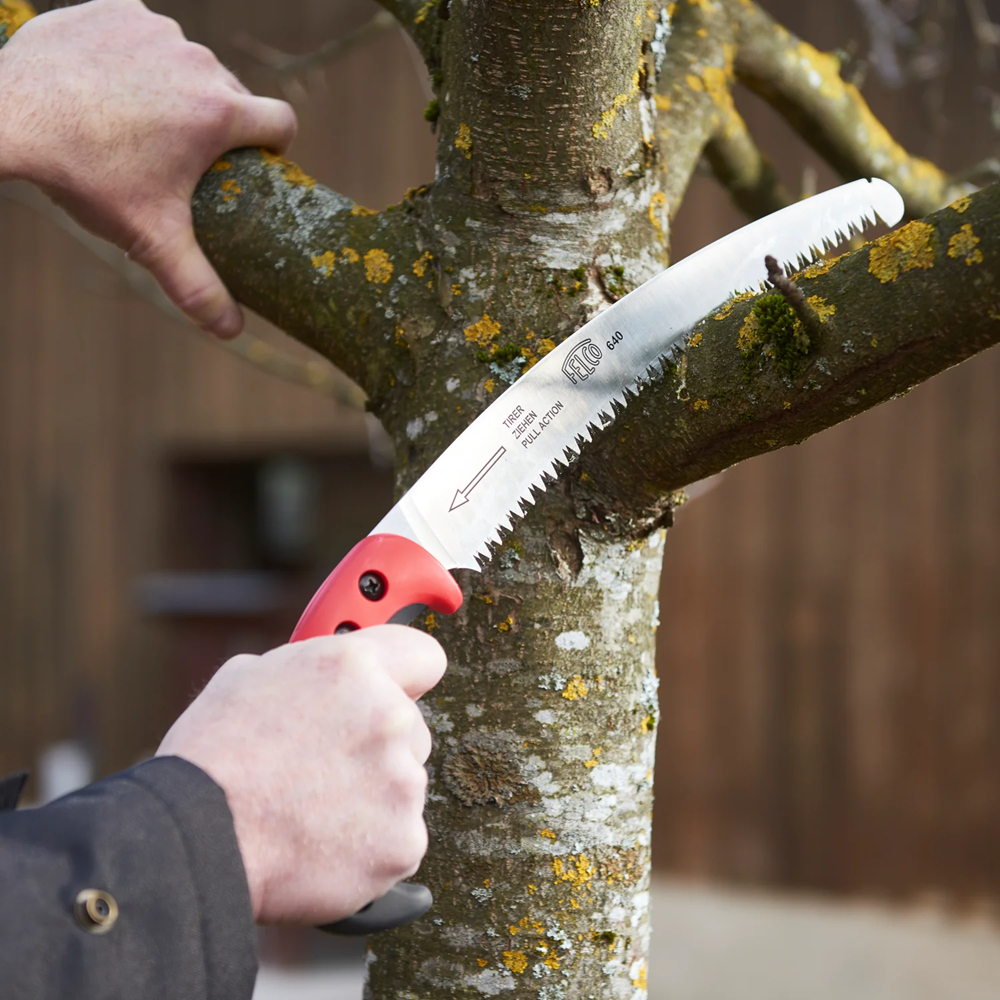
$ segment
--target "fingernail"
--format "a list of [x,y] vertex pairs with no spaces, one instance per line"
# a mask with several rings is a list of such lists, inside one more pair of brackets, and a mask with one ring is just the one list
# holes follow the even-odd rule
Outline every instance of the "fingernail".
[[208,327],[208,332],[217,338],[225,340],[232,339],[239,335],[243,327],[243,316],[239,309],[228,310],[218,321]]

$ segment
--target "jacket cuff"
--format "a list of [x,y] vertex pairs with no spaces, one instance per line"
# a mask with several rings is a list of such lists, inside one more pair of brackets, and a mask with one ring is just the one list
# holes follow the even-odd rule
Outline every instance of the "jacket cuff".
[[171,816],[183,842],[190,868],[191,878],[199,897],[199,909],[209,997],[251,996],[257,972],[256,934],[246,873],[235,832],[233,819],[223,789],[199,767],[179,757],[157,757],[136,766],[119,776],[139,785],[158,799]]

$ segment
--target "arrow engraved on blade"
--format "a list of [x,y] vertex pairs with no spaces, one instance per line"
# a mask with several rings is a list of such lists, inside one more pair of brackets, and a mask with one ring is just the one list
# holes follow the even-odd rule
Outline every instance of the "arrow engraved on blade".
[[465,488],[457,490],[448,512],[453,511],[469,501],[469,496],[490,471],[500,460],[506,452],[506,447],[502,445],[479,471]]

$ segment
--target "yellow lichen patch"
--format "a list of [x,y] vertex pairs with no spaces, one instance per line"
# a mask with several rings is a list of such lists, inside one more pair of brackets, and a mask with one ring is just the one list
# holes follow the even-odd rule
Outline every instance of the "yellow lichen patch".
[[432,632],[439,627],[434,613],[429,613],[425,619],[425,626],[428,632]]
[[562,693],[562,697],[571,701],[585,698],[589,690],[581,675],[576,675],[573,679],[569,681]]
[[759,320],[756,314],[752,310],[747,316],[742,325],[738,335],[738,347],[741,353],[745,355],[750,353],[758,345],[760,337]]
[[755,293],[751,291],[746,291],[732,298],[722,307],[718,313],[714,314],[713,318],[718,321],[722,321],[727,319],[735,305],[753,298]]
[[840,261],[850,256],[850,251],[834,258],[818,261],[806,268],[801,274],[802,277],[812,279],[827,274],[834,265]]
[[477,958],[477,963],[480,968],[485,968],[488,964],[488,960],[483,958]]
[[528,887],[529,894],[533,895],[537,890],[537,886],[533,884],[529,884]]
[[425,276],[428,265],[432,263],[434,258],[430,251],[425,251],[414,263],[412,268],[413,272],[417,277],[422,278]]
[[470,127],[465,123],[460,123],[454,145],[463,154],[466,159],[471,159],[473,145],[471,131]]
[[250,360],[258,364],[267,363],[273,359],[275,352],[271,345],[261,340],[254,340],[249,346],[247,354]]
[[592,863],[581,853],[579,856],[569,856],[567,864],[560,858],[553,858],[552,863],[552,869],[555,876],[554,883],[569,882],[574,889],[580,889],[589,886],[594,873]]
[[962,214],[971,206],[971,197],[967,196],[963,196],[952,203],[949,207],[958,213]]
[[550,952],[544,960],[544,965],[550,969],[557,970],[560,968],[560,962],[557,956],[554,952]]
[[709,409],[709,402],[704,399],[695,399],[693,403],[693,409],[695,412],[704,411]]
[[348,263],[358,263],[360,260],[360,255],[352,248],[346,247],[341,250],[341,259]]
[[871,246],[868,271],[884,283],[894,282],[901,273],[915,269],[930,269],[934,263],[934,250],[933,246],[934,226],[918,220],[880,238]]
[[537,353],[540,359],[555,349],[556,345],[552,339],[547,337],[540,340],[537,346]]
[[539,358],[532,349],[528,347],[521,348],[521,355],[527,360],[523,370],[527,370],[534,366],[538,362]]
[[367,281],[378,284],[386,284],[391,280],[394,270],[388,254],[385,250],[375,248],[366,253],[364,259],[366,270]]
[[647,734],[651,732],[655,729],[655,719],[653,715],[649,714],[640,722],[640,730],[643,734]]
[[687,346],[690,348],[696,348],[700,346],[703,340],[703,334],[699,332],[689,339]]
[[454,283],[451,287],[453,297],[460,296],[462,294],[460,284]]
[[598,758],[602,754],[602,749],[598,747],[593,749],[592,754],[592,758],[584,763],[584,766],[589,769],[597,766],[599,762]]
[[350,212],[351,216],[360,216],[364,217],[369,216],[374,216],[379,214],[377,211],[358,204],[353,206]]
[[232,169],[232,162],[219,158],[213,165],[211,169],[212,172],[223,172]]
[[699,93],[704,92],[705,88],[702,78],[694,74],[688,74],[685,78],[687,83],[691,90]]
[[787,410],[791,409],[792,404],[790,403],[792,402],[785,400],[787,401],[783,401],[783,410]]
[[286,183],[292,186],[313,189],[317,183],[315,179],[308,175],[296,164],[283,157],[260,147],[259,151],[262,158],[266,164],[279,168]]
[[825,322],[836,313],[836,305],[827,303],[821,296],[813,295],[808,298],[807,302],[817,314],[821,322]]
[[539,836],[540,836],[554,840],[557,839],[557,834],[550,829],[546,828],[539,831]]
[[738,117],[733,100],[731,89],[733,77],[730,65],[725,68],[710,66],[705,68],[702,77],[706,90],[713,102],[723,114],[726,134],[730,134],[736,126]]
[[514,974],[522,974],[526,969],[528,964],[528,960],[525,954],[521,951],[504,951],[503,956],[504,963]]
[[648,213],[649,220],[660,237],[664,237],[664,229],[660,215],[665,209],[667,202],[666,194],[661,191],[656,191],[651,195]]
[[401,325],[397,323],[394,332],[396,346],[409,347],[408,342],[405,337],[405,330]]
[[840,75],[841,62],[835,55],[821,52],[807,42],[800,41],[793,53],[793,57],[808,69],[810,84],[824,97],[830,100],[838,100],[844,96],[847,87]]
[[591,130],[595,139],[608,139],[613,128],[618,114],[638,95],[640,78],[638,71],[633,74],[630,88],[628,92],[616,95],[610,108],[603,113],[597,122],[592,125]]
[[669,112],[672,105],[672,99],[667,95],[657,93],[654,99],[657,110],[663,112]]
[[643,962],[640,967],[637,977],[632,982],[633,987],[643,990],[648,990],[648,982],[647,978],[648,974],[647,964]]
[[966,266],[983,263],[984,257],[981,250],[977,249],[980,239],[974,235],[972,224],[964,224],[958,233],[954,234],[949,241],[948,257],[955,259],[965,258]]
[[416,26],[425,22],[429,14],[438,4],[439,0],[428,0],[418,11],[414,18],[414,23]]
[[228,179],[221,184],[221,190],[224,192],[222,201],[227,203],[236,199],[238,195],[242,193],[243,189],[239,185],[234,179]]
[[333,271],[337,259],[334,251],[326,251],[324,254],[311,257],[311,263],[314,268],[323,272],[325,276],[329,276]]
[[491,319],[487,313],[481,319],[463,330],[466,341],[485,349],[496,339],[501,330],[500,324]]
[[3,0],[0,4],[0,27],[3,27],[8,38],[12,37],[15,32],[29,20],[36,16],[36,12],[33,6],[25,0]]
[[688,0],[689,4],[700,8],[704,12],[710,15],[713,11],[712,3],[708,0]]
[[513,624],[513,616],[509,616],[504,620],[496,625],[497,630],[501,632],[509,632]]
[[496,384],[495,379],[490,378],[485,381],[484,388],[486,392],[492,394],[495,389]]

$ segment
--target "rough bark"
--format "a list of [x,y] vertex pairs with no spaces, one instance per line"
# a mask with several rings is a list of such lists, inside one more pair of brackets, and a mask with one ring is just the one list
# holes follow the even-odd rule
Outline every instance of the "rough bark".
[[[734,302],[703,322],[687,347],[545,496],[481,574],[464,574],[465,606],[455,617],[425,622],[449,650],[449,675],[423,702],[435,738],[428,811],[432,846],[422,873],[438,900],[430,918],[370,942],[369,997],[623,997],[644,995],[648,944],[648,864],[656,694],[653,654],[662,535],[682,485],[747,457],[796,441],[893,395],[995,341],[997,328],[997,193],[991,190],[799,279],[824,333],[807,340],[780,295]],[[198,231],[213,261],[240,299],[325,354],[359,381],[398,445],[398,489],[411,483],[462,428],[554,343],[666,264],[670,222],[702,152],[755,213],[780,199],[731,100],[737,74],[771,100],[846,174],[871,166],[842,134],[867,113],[821,54],[804,50],[746,0],[699,0],[667,5],[635,0],[448,0],[426,3],[385,0],[425,52],[437,87],[440,142],[436,182],[375,215],[314,184],[293,166],[254,151],[239,151],[205,178],[194,202]],[[888,177],[902,185],[912,210],[937,208],[950,189],[944,176],[886,148]],[[802,60],[825,74],[814,94],[801,92]]]

